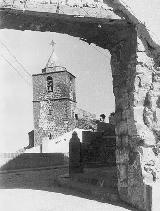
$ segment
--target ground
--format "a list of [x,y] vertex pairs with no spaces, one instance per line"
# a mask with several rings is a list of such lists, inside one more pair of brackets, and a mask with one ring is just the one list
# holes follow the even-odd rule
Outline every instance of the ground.
[[71,195],[67,195],[60,193],[50,192],[38,190],[20,189],[1,189],[0,191],[0,195],[1,201],[0,210],[5,211],[11,211],[9,210],[16,211],[90,211],[88,210],[97,211],[127,211],[128,209],[118,207],[118,206],[86,199]]
[[134,210],[120,205],[108,203],[104,203],[99,201],[93,200],[93,198],[89,198],[84,195],[72,190],[61,187],[56,186],[54,178],[55,174],[56,174],[63,173],[64,170],[59,171],[58,169],[56,173],[54,169],[48,169],[43,170],[20,171],[10,173],[0,174],[0,187],[1,185],[0,194],[0,210],[3,211],[90,211],[88,210],[97,211],[129,211]]

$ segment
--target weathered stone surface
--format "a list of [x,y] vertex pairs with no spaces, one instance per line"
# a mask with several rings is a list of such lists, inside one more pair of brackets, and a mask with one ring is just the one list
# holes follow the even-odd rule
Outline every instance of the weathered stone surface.
[[115,128],[116,135],[120,136],[123,135],[127,135],[128,134],[128,130],[127,123],[128,122],[122,121],[116,125],[116,130]]
[[[56,72],[52,72],[34,75],[33,76],[33,103],[34,125],[34,129],[35,133],[34,140],[34,145],[37,145],[47,138],[53,139],[75,128],[75,119],[74,115],[76,104],[75,84],[75,80],[73,75],[66,71],[58,71]],[[52,92],[48,92],[48,89],[46,85],[47,77],[51,77],[53,81],[53,88]]]
[[[126,151],[129,146],[129,139],[128,135],[124,135],[126,136],[122,136],[122,145],[125,149]],[[128,153],[128,152],[127,151],[127,153]]]
[[63,14],[49,13],[30,11],[26,10],[24,14],[23,11],[17,10],[4,9],[0,11],[0,20],[1,18],[0,27],[1,29],[4,28],[20,30],[25,31],[23,30],[43,31],[41,32],[47,31],[60,33],[67,34],[71,36],[78,37],[82,40],[89,43],[93,43],[97,45],[106,49],[112,49],[114,45],[115,45],[122,40],[131,33],[134,32],[134,27],[126,22],[128,21],[117,19],[113,20],[109,18],[102,18],[84,17],[80,17],[69,15]]
[[147,92],[149,88],[145,89],[142,87],[141,89],[137,89],[134,93],[134,104],[133,102],[134,106],[142,106],[143,107],[145,100]]
[[153,39],[150,33],[145,24],[146,23],[143,23],[135,17],[135,16],[124,3],[122,0],[104,0],[104,3],[113,8],[113,11],[122,18],[125,18],[126,20],[134,25],[141,43],[144,47],[147,55],[154,60],[154,66],[158,67],[159,65],[160,67],[160,47]]
[[[117,148],[116,155],[118,171],[118,185],[120,196],[122,199],[130,203],[143,210],[148,209],[148,192],[146,192],[146,184],[148,180],[153,183],[155,179],[153,175],[158,175],[159,170],[155,155],[152,150],[158,141],[159,135],[159,124],[158,120],[159,108],[159,84],[157,83],[159,80],[159,75],[155,73],[153,58],[151,59],[143,52],[138,52],[133,55],[133,52],[127,61],[128,74],[127,71],[120,68],[120,62],[122,62],[118,56],[122,54],[111,54],[120,60],[112,58],[111,62],[116,62],[112,64],[113,70],[113,83],[116,106],[116,112],[115,116],[116,120],[116,134],[118,137],[116,138]],[[148,148],[148,155],[139,153],[141,148],[147,150]],[[129,148],[129,154],[126,153]],[[126,69],[126,65],[124,62],[124,66]]]
[[125,188],[125,191],[128,187],[128,172],[127,165],[125,164],[117,164],[118,178],[119,178],[118,182],[118,186],[120,193],[121,195],[122,193],[122,197],[126,196],[127,198],[127,196],[126,192],[124,196],[123,194],[125,193],[123,193],[124,189],[122,188]]
[[120,149],[116,150],[116,154],[117,164],[124,164],[128,163],[129,159],[129,150],[128,152],[127,148],[122,148],[124,149]]
[[128,200],[126,201],[130,201],[130,203],[142,210],[146,210],[146,206],[144,190],[145,186],[143,182],[142,172],[141,169],[140,158],[139,154],[136,154],[134,162],[130,165],[128,167]]

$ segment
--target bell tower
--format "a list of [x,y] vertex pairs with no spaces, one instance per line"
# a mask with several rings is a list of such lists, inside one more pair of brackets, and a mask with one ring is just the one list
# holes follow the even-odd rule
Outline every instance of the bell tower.
[[51,41],[52,51],[45,68],[42,71],[42,73],[32,75],[33,83],[33,106],[34,128],[34,146],[38,145],[46,138],[53,139],[75,128],[75,122],[74,113],[76,106],[75,78],[75,76],[68,72],[66,68],[61,66],[57,65],[57,57],[55,53],[55,43]]

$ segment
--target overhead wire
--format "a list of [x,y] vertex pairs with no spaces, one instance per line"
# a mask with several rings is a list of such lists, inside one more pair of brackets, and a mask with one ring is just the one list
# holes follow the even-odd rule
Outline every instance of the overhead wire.
[[22,64],[21,61],[20,63],[16,57],[7,46],[8,45],[4,44],[5,43],[0,40],[0,43],[6,48],[9,53],[21,67],[26,74],[30,77],[31,77],[31,75]]
[[1,54],[0,56],[7,62],[18,75],[30,86],[32,86],[32,84],[28,81],[24,78],[26,77],[22,77],[24,76],[18,71],[16,67],[14,67],[10,61],[3,55]]

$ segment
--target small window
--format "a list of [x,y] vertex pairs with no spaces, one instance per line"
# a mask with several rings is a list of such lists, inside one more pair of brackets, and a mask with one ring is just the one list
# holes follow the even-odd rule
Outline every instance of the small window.
[[52,110],[50,108],[48,111],[48,115],[52,115]]
[[47,91],[49,92],[53,92],[53,80],[51,76],[48,76],[47,79]]
[[78,120],[78,114],[75,114],[75,119]]
[[50,141],[52,138],[52,134],[50,133],[48,135]]

